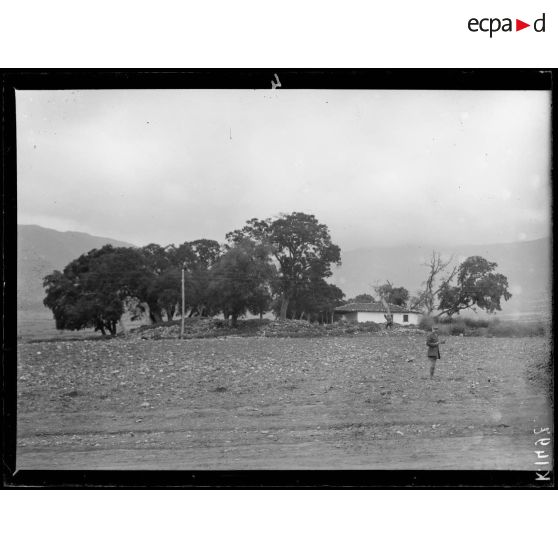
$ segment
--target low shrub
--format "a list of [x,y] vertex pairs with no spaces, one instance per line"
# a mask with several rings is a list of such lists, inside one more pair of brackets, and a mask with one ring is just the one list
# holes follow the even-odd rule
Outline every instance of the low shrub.
[[450,333],[450,335],[465,335],[467,328],[463,320],[461,320],[453,323],[449,325]]
[[368,332],[376,332],[382,330],[382,326],[381,325],[374,322],[365,322],[363,323],[359,323],[358,325],[358,329],[359,331]]
[[419,324],[418,325],[419,329],[426,331],[430,331],[432,327],[436,322],[434,318],[430,316],[423,315],[419,320]]
[[515,322],[510,321],[506,322],[495,321],[490,323],[487,329],[487,335],[495,337],[534,337],[547,335],[547,329],[544,323],[540,322]]
[[464,321],[460,318],[443,317],[439,319],[429,316],[422,316],[419,322],[418,328],[424,331],[430,331],[433,325],[437,325],[438,327],[439,334],[444,335],[456,335],[465,334],[466,328]]
[[498,318],[486,319],[481,319],[457,316],[451,317],[444,317],[437,319],[430,316],[423,316],[419,322],[419,329],[426,331],[430,331],[433,325],[437,323],[441,335],[465,336],[512,337],[528,337],[545,336],[549,333],[547,325],[543,322],[533,322],[503,321]]
[[466,336],[473,337],[486,337],[488,334],[488,327],[477,327],[479,328],[474,328],[468,329],[464,335]]
[[[393,329],[387,331],[384,325],[372,322],[361,323],[340,321],[333,324],[310,323],[303,320],[294,320],[276,321],[253,319],[239,320],[236,328],[222,319],[212,318],[190,318],[185,320],[184,338],[210,338],[228,336],[308,337],[339,336],[362,334],[377,334],[382,335],[419,333],[423,331],[430,331],[434,323],[438,324],[440,334],[444,336],[531,337],[549,335],[548,326],[541,322],[524,322],[492,320],[471,320],[458,316],[450,319],[446,318],[438,322],[434,317],[421,317],[418,328],[405,327],[394,324]],[[148,339],[178,338],[180,334],[180,320],[151,326],[143,326],[129,333]]]
[[464,323],[466,327],[472,329],[487,328],[490,322],[488,319],[483,319],[464,317],[466,318],[462,318]]

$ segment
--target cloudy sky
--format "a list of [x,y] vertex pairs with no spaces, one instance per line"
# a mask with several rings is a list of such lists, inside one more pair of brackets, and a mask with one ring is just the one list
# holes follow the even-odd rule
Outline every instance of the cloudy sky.
[[18,221],[23,224],[36,224],[60,230],[80,231],[142,245],[153,242],[163,245],[206,237],[223,242],[226,233],[253,217],[264,218],[295,211],[310,213],[329,226],[334,241],[344,250],[370,246],[409,244],[437,245],[510,242],[548,236],[550,228],[550,92],[275,90],[139,90],[17,91]]

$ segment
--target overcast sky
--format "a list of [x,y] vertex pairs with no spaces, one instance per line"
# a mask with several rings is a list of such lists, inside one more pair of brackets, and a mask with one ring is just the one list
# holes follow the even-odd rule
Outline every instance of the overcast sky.
[[485,244],[539,238],[550,234],[550,92],[272,90],[157,90],[17,91],[18,222],[109,237],[141,245],[153,242],[164,245],[207,237],[224,243],[226,233],[242,226],[247,219],[272,217],[295,211],[310,213],[329,226],[333,240],[344,250],[370,246],[409,244]]

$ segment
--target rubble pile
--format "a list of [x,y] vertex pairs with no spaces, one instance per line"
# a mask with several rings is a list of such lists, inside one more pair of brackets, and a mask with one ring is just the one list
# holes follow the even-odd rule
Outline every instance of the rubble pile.
[[[224,321],[211,318],[190,318],[185,320],[184,329],[184,338],[198,338],[213,337],[217,336],[219,331],[223,329]],[[129,335],[143,339],[179,338],[181,330],[181,326],[180,322],[173,322],[170,324],[166,324],[154,326],[144,326],[136,330],[131,331]]]
[[326,334],[324,325],[318,324],[314,324],[304,320],[276,320],[268,323],[258,331],[258,336],[269,337],[314,337]]
[[358,323],[342,321],[329,324],[310,323],[303,320],[286,320],[284,321],[272,321],[260,329],[257,334],[259,336],[274,337],[310,337],[341,336],[365,334],[382,335],[422,335],[425,333],[414,327],[394,325],[392,329],[386,329],[384,325],[372,322]]
[[[414,327],[405,327],[396,325],[391,329],[386,329],[384,325],[372,322],[358,323],[342,321],[329,324],[311,323],[305,320],[262,320],[254,319],[238,321],[237,327],[233,327],[223,319],[211,318],[190,318],[185,320],[184,331],[184,339],[226,337],[232,336],[253,337],[293,338],[300,337],[330,337],[356,335],[420,335],[424,333]],[[128,337],[150,340],[176,338],[180,337],[180,321],[156,326],[144,326],[127,334]]]

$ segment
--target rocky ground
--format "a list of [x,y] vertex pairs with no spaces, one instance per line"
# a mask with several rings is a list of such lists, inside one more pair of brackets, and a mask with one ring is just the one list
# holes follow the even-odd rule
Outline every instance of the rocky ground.
[[[185,320],[184,331],[184,339],[246,336],[255,337],[327,337],[344,336],[358,334],[375,334],[380,335],[389,333],[412,334],[421,332],[416,328],[406,328],[395,326],[392,332],[386,332],[385,327],[372,322],[364,323],[354,323],[341,321],[330,324],[311,323],[305,320],[261,320],[255,319],[239,320],[235,328],[222,319],[216,318],[190,318]],[[180,320],[169,323],[164,322],[158,326],[144,326],[128,331],[125,337],[132,338],[153,339],[164,339],[179,338],[181,331]]]
[[140,331],[115,339],[21,343],[18,347],[18,468],[47,469],[528,469],[535,469],[533,428],[552,426],[546,369],[542,364],[549,353],[546,339],[447,338],[434,380],[428,379],[424,333],[417,330],[346,331],[342,336],[277,335],[278,322],[270,322],[260,335],[246,336],[238,334],[180,340],[169,327],[157,335]]

